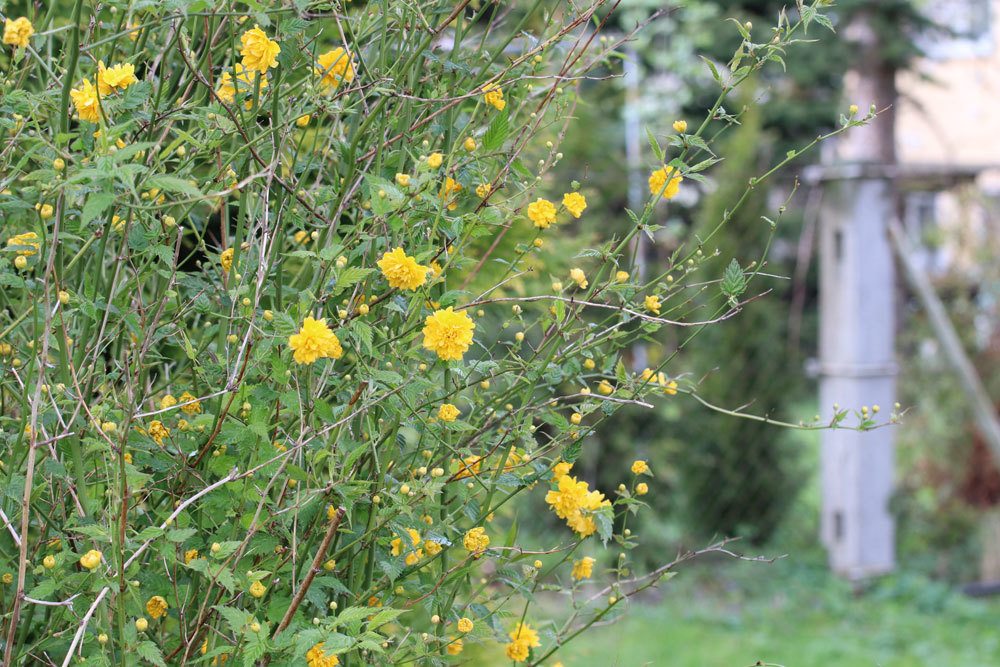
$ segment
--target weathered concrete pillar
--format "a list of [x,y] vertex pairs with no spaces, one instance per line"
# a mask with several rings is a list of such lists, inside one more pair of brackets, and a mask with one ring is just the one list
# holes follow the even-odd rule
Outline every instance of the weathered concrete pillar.
[[[820,390],[821,414],[825,420],[832,416],[834,403],[853,412],[877,405],[889,412],[895,400],[895,270],[886,226],[894,212],[893,185],[887,169],[871,165],[823,169],[824,201],[820,223]],[[891,571],[895,565],[894,524],[888,507],[894,479],[893,428],[870,431],[832,430],[822,432],[822,539],[828,550],[831,568],[838,573],[854,578]],[[853,413],[844,420],[848,426],[858,422]]]

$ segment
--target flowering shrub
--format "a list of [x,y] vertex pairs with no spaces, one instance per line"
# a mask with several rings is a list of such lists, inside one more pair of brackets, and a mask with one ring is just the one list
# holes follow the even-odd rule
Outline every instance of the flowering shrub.
[[[696,388],[663,367],[632,373],[621,360],[630,343],[666,327],[700,327],[736,314],[763,258],[736,258],[717,287],[716,311],[700,321],[685,314],[687,268],[711,247],[707,237],[653,277],[633,278],[632,239],[653,229],[654,214],[715,164],[709,136],[737,120],[721,106],[733,89],[786,49],[818,15],[819,2],[781,20],[760,44],[740,25],[746,41],[731,63],[711,65],[721,89],[717,103],[691,133],[681,120],[649,166],[649,200],[598,248],[584,252],[541,293],[525,293],[529,273],[545,273],[560,231],[588,212],[579,184],[547,182],[545,174],[562,157],[556,145],[586,74],[606,65],[621,41],[599,39],[614,3],[331,2],[255,3],[73,1],[70,14],[5,15],[3,63],[9,83],[0,92],[0,212],[6,244],[0,260],[4,507],[0,554],[6,662],[153,664],[445,664],[475,644],[494,645],[515,663],[542,664],[568,641],[662,578],[671,564],[647,573],[630,572],[628,518],[655,489],[655,472],[643,461],[621,463],[622,484],[610,497],[572,474],[586,435],[620,406],[668,399]],[[542,552],[519,547],[517,524],[506,512],[514,497],[538,493],[565,526]],[[572,592],[572,614],[557,626],[530,606],[543,586]],[[612,540],[622,555],[609,570],[594,557]],[[584,596],[580,581],[602,582]]]

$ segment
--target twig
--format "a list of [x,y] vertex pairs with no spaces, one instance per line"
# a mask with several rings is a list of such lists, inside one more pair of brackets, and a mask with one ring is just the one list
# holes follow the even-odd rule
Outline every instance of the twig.
[[[332,541],[346,512],[346,508],[342,506],[337,509],[324,537],[318,548],[316,555],[299,589],[296,593],[289,607],[274,632],[274,637],[287,628],[311,585],[316,575],[320,571]],[[270,656],[266,656],[262,663],[266,667],[270,660]]]
[[21,539],[13,525],[10,521],[6,514],[3,511],[0,507],[0,517],[9,531],[16,545],[16,546],[20,547],[21,543]]
[[68,667],[72,660],[74,650],[81,640],[88,624],[98,605],[110,590],[110,586],[105,586],[100,592],[84,616],[81,620],[80,625],[72,640],[61,667]]

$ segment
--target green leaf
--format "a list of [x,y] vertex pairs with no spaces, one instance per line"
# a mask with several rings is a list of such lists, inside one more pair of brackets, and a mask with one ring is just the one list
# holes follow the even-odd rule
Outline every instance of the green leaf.
[[57,590],[57,582],[51,577],[43,580],[27,593],[28,596],[37,600],[46,600]]
[[594,513],[593,517],[597,526],[598,534],[605,546],[612,537],[613,529],[613,512],[611,506],[603,506]]
[[720,288],[723,293],[733,304],[746,289],[747,282],[742,269],[736,259],[734,258],[727,267],[724,273]]
[[165,530],[157,526],[148,526],[135,536],[135,540],[140,542],[148,540],[154,539],[164,534]]
[[101,192],[90,195],[87,200],[82,210],[80,218],[81,225],[85,225],[103,213],[116,200],[116,195],[112,192]]
[[365,279],[374,269],[370,268],[352,267],[348,267],[337,272],[335,286],[331,291],[331,295],[336,295],[351,287]]
[[338,614],[334,622],[334,627],[342,625],[347,625],[358,622],[372,614],[374,610],[370,607],[351,606],[346,608]]
[[202,196],[201,191],[186,180],[177,177],[160,174],[151,177],[145,182],[149,189],[158,188],[166,192],[173,192],[178,193],[192,197],[198,197]]
[[193,528],[186,528],[184,529],[178,529],[170,530],[167,534],[167,539],[172,542],[181,543],[189,539],[195,535],[198,529]]
[[160,649],[151,641],[143,641],[136,646],[136,651],[140,658],[152,663],[161,667],[167,667]]
[[399,616],[408,611],[404,609],[386,608],[379,610],[369,622],[369,629],[373,629],[378,627],[395,619]]
[[645,128],[648,142],[659,163],[664,162],[664,152],[659,143],[648,127]]
[[509,133],[509,123],[507,113],[502,112],[497,114],[488,127],[483,137],[482,146],[486,151],[493,151],[499,149],[503,144]]
[[251,621],[251,614],[243,610],[233,608],[221,605],[218,605],[213,608],[226,620],[234,634],[238,635],[242,634],[246,627]]

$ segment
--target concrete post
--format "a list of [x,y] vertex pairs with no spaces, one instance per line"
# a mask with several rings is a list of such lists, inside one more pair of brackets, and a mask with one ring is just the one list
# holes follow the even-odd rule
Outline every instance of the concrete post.
[[[835,404],[852,411],[877,404],[888,412],[895,401],[895,271],[886,225],[894,214],[893,185],[884,168],[870,166],[840,170],[824,169],[825,192],[820,221],[820,308],[821,414],[828,420]],[[833,430],[822,432],[822,539],[828,550],[831,569],[852,579],[890,571],[895,565],[894,524],[888,508],[894,477],[893,428],[864,432]],[[852,414],[845,423],[857,423]]]

